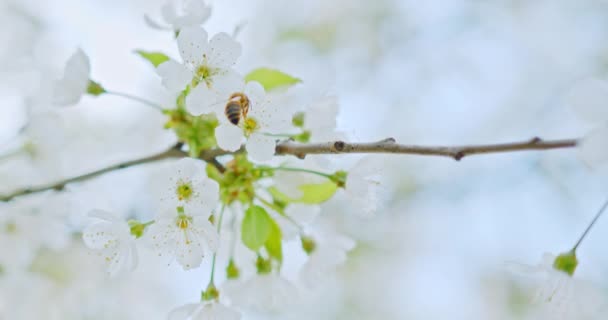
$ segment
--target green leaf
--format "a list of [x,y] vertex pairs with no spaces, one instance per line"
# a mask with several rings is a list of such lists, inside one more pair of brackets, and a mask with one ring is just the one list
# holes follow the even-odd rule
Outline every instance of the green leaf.
[[136,50],[135,53],[136,53],[151,63],[154,67],[158,67],[161,64],[169,60],[170,58],[165,54],[161,52],[149,52],[141,50]]
[[271,257],[280,262],[282,261],[282,236],[281,229],[275,221],[271,219],[271,229],[270,234],[265,244],[265,247]]
[[301,79],[296,78],[289,75],[278,70],[266,68],[259,68],[252,71],[244,77],[247,82],[252,81],[257,81],[263,86],[266,91],[270,91],[276,88],[290,86],[302,82]]
[[256,251],[264,245],[268,239],[272,231],[272,220],[264,208],[257,206],[251,206],[246,212],[241,226],[242,240],[245,245],[246,246],[253,251]]
[[296,202],[304,203],[309,204],[316,204],[324,202],[331,198],[335,193],[339,189],[335,182],[329,181],[329,182],[318,184],[310,184],[300,185],[299,188],[302,191],[303,195],[300,199],[296,199]]

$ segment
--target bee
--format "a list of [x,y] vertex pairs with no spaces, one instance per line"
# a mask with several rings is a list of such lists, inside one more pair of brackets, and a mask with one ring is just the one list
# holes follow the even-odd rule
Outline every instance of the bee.
[[241,119],[242,118],[246,118],[249,110],[250,103],[248,98],[245,94],[241,93],[233,93],[230,97],[225,107],[225,114],[229,121],[234,125],[238,125]]

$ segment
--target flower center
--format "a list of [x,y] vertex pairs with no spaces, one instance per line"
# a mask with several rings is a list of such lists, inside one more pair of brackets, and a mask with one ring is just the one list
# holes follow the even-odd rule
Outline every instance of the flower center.
[[180,201],[188,201],[191,197],[193,193],[193,191],[192,186],[190,182],[179,182],[176,191],[177,196]]
[[197,77],[198,77],[201,79],[206,79],[210,77],[211,73],[211,71],[209,67],[205,65],[202,65],[197,68],[196,73]]
[[180,214],[176,220],[176,226],[181,229],[184,230],[188,228],[190,223],[192,222],[192,217],[188,216],[184,214]]
[[243,125],[243,129],[245,133],[246,137],[250,135],[258,129],[259,129],[259,126],[257,122],[254,118],[248,117],[247,117],[244,122]]

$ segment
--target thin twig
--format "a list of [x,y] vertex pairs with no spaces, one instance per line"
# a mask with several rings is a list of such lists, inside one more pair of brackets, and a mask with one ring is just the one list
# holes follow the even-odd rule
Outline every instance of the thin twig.
[[52,190],[62,190],[67,184],[81,182],[94,178],[109,172],[134,166],[158,161],[170,158],[179,158],[188,155],[176,146],[162,153],[148,157],[117,164],[95,171],[86,174],[73,177],[57,182],[25,188],[15,191],[7,195],[0,195],[0,201],[8,201],[16,197]]
[[497,144],[474,145],[452,146],[424,146],[399,144],[392,138],[385,139],[377,142],[365,143],[350,143],[342,141],[334,141],[321,143],[307,144],[301,144],[293,142],[284,142],[278,145],[276,149],[276,154],[290,154],[302,158],[309,154],[363,153],[383,153],[406,154],[428,156],[441,156],[453,158],[455,160],[460,160],[466,156],[482,154],[537,150],[545,150],[576,147],[577,139],[556,140],[546,141],[536,137],[532,139],[520,142]]
[[[376,142],[366,143],[352,143],[341,141],[334,141],[321,143],[303,144],[287,141],[280,142],[276,148],[276,155],[293,155],[302,158],[309,154],[367,153],[381,153],[404,154],[428,156],[441,156],[460,160],[466,156],[483,154],[538,150],[545,150],[576,147],[578,139],[552,140],[543,140],[536,137],[527,141],[510,143],[477,145],[449,146],[425,146],[397,144],[393,137]],[[164,152],[148,157],[110,166],[90,173],[78,176],[54,183],[21,189],[7,195],[0,195],[0,201],[8,201],[16,197],[51,190],[60,190],[67,184],[84,181],[112,171],[142,164],[154,162],[169,158],[177,158],[188,157],[187,153],[181,150],[181,143]],[[244,147],[234,152],[230,152],[219,149],[205,150],[199,158],[215,166],[221,171],[226,168],[215,159],[220,156],[242,152]]]

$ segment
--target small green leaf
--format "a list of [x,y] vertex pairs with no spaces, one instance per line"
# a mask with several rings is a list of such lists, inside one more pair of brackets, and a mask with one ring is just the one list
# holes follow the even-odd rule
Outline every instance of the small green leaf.
[[570,252],[563,253],[556,257],[555,262],[554,260],[553,267],[557,270],[559,270],[564,272],[571,276],[573,275],[578,264],[578,260],[574,251],[568,251]]
[[271,219],[271,229],[270,234],[265,244],[265,247],[271,257],[280,262],[282,261],[282,236],[281,229],[275,221]]
[[89,80],[87,88],[87,94],[93,95],[94,96],[98,96],[102,94],[106,93],[106,91],[101,84],[98,83],[92,80]]
[[266,68],[259,68],[252,71],[244,77],[247,82],[252,81],[257,81],[263,86],[266,91],[272,90],[276,88],[290,86],[301,82],[301,79],[296,78],[289,75],[278,70]]
[[256,251],[264,245],[268,239],[272,231],[272,220],[264,208],[257,206],[251,206],[246,212],[241,226],[242,238],[243,244],[253,251]]
[[169,60],[170,59],[166,54],[159,52],[149,52],[141,50],[136,50],[135,53],[136,53],[151,63],[154,67],[158,67],[161,64]]
[[339,189],[336,183],[330,181],[325,183],[317,184],[310,184],[300,185],[299,188],[302,191],[303,195],[301,198],[296,200],[296,202],[304,203],[309,204],[316,204],[324,202],[331,198],[335,193]]

